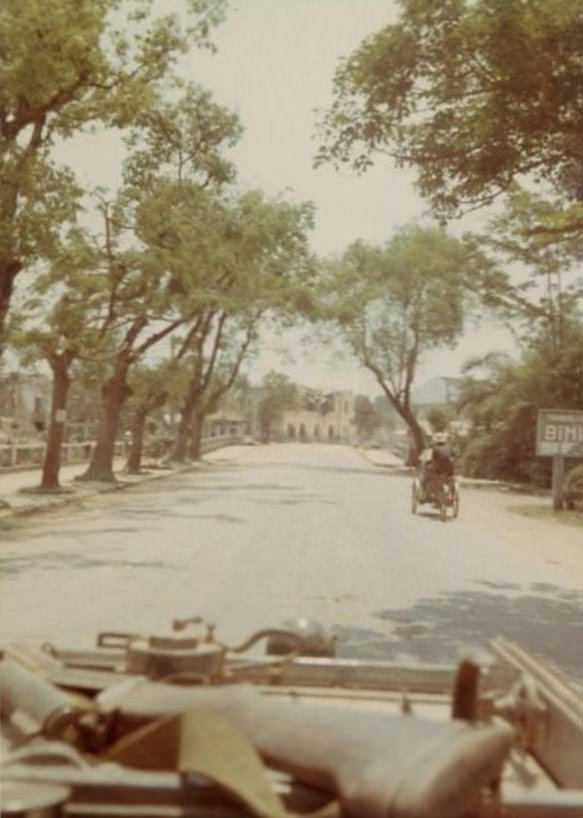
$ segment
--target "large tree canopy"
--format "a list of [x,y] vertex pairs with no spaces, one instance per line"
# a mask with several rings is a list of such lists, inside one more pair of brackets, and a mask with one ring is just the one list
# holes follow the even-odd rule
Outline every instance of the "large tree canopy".
[[562,346],[559,350],[549,344],[545,334],[534,340],[518,362],[500,354],[491,354],[468,362],[464,368],[466,377],[462,384],[460,402],[472,426],[462,456],[462,467],[465,474],[472,476],[533,482],[549,486],[551,459],[536,456],[537,410],[550,407],[579,410],[583,407],[583,371],[581,322],[576,318],[565,321]]
[[331,265],[324,299],[323,314],[334,322],[354,355],[373,374],[392,407],[408,425],[418,454],[424,446],[424,434],[416,419],[411,394],[418,366],[427,352],[435,347],[453,345],[463,330],[467,290],[465,285],[472,280],[484,262],[473,246],[450,237],[442,229],[413,226],[400,231],[384,247],[371,247],[359,242],[350,246],[339,261]]
[[185,5],[186,13],[182,21],[174,14],[155,16],[153,0],[50,0],[3,0],[0,16],[0,349],[16,276],[26,266],[48,253],[57,239],[63,220],[73,215],[76,192],[70,174],[54,166],[49,149],[56,140],[70,138],[90,123],[100,122],[107,126],[122,128],[136,121],[158,96],[179,54],[196,45],[207,45],[210,26],[221,19],[226,0],[190,0]]
[[[583,306],[583,276],[580,271],[583,257],[583,236],[564,235],[559,243],[552,235],[541,232],[541,225],[557,224],[557,211],[552,203],[528,193],[522,188],[512,188],[509,194],[504,210],[488,222],[488,228],[484,235],[474,237],[476,241],[494,260],[492,266],[476,279],[476,291],[480,293],[484,306],[490,308],[511,327],[516,339],[528,348],[532,342],[540,343],[542,339],[558,354],[567,338],[568,323],[575,321]],[[580,344],[583,355],[583,334]]]
[[[365,40],[338,68],[334,82],[334,101],[322,124],[323,142],[318,161],[348,162],[361,171],[370,165],[378,152],[388,153],[401,165],[417,169],[420,192],[430,200],[436,212],[447,217],[474,206],[490,202],[518,176],[528,174],[532,179],[543,180],[578,201],[583,197],[583,59],[583,9],[580,0],[401,0],[402,11],[399,20]],[[580,207],[570,214],[571,227],[583,231],[583,211]]]
[[258,417],[260,425],[262,439],[266,442],[270,440],[273,426],[281,417],[284,410],[292,410],[297,408],[299,394],[297,386],[285,375],[272,370],[265,375],[262,382],[261,391],[258,406]]

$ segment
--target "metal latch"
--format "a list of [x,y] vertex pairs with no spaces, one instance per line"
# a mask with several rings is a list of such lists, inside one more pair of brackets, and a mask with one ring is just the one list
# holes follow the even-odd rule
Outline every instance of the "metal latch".
[[525,751],[533,748],[540,736],[541,730],[546,719],[547,707],[541,695],[534,679],[527,673],[522,673],[505,696],[495,699],[493,705],[493,713],[505,719],[517,730],[517,745]]

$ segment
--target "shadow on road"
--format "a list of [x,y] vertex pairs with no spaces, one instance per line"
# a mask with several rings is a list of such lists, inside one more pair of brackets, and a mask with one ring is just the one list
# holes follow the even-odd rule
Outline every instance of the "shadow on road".
[[[425,510],[417,510],[416,516],[434,522],[438,522],[443,524],[443,521],[440,516],[439,509],[434,507],[433,506],[430,510],[428,506]],[[448,509],[448,516],[446,521],[452,521],[451,513],[450,509]]]
[[2,560],[2,568],[0,574],[4,576],[17,575],[23,573],[53,571],[102,568],[141,568],[161,570],[184,570],[179,566],[174,566],[165,561],[151,560],[120,560],[110,555],[106,556],[102,559],[97,559],[93,557],[86,557],[79,553],[65,553],[48,551],[38,555],[8,557]]
[[389,467],[382,469],[372,463],[361,467],[340,465],[324,465],[313,463],[294,463],[288,460],[276,460],[265,463],[238,463],[230,461],[218,461],[209,466],[219,472],[240,470],[251,471],[266,469],[270,471],[281,466],[287,470],[302,471],[313,471],[337,474],[356,474],[376,478],[388,476],[411,477],[411,469],[399,467]]
[[[409,608],[379,610],[372,615],[383,622],[383,632],[339,626],[333,629],[338,638],[338,654],[349,657],[392,660],[411,660],[434,662],[451,662],[470,649],[483,646],[498,634],[518,643],[561,670],[579,683],[583,683],[583,592],[576,590],[570,591],[539,583],[522,592],[510,584],[501,583],[497,593],[478,591],[457,591],[422,600]],[[496,583],[484,583],[494,590]]]

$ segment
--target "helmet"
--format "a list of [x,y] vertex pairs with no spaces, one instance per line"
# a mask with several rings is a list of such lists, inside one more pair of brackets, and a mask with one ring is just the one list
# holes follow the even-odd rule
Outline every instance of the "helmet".
[[435,445],[445,445],[447,441],[447,436],[443,433],[438,433],[434,435],[433,441]]

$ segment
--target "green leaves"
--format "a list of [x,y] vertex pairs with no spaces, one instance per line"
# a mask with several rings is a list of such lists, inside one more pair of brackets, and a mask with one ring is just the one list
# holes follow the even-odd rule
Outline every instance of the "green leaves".
[[583,279],[579,270],[583,256],[583,237],[574,232],[569,235],[563,228],[566,219],[572,218],[573,213],[571,207],[568,217],[559,203],[536,196],[515,185],[510,191],[505,209],[488,223],[488,232],[475,239],[493,259],[492,268],[485,268],[476,281],[484,304],[494,309],[498,316],[509,323],[519,339],[527,346],[534,338],[543,337],[553,350],[560,350],[565,327],[577,314],[583,303]]
[[583,159],[580,137],[583,127],[583,112],[579,90],[583,82],[583,21],[578,0],[447,0],[404,0],[400,20],[369,38],[337,69],[334,81],[334,102],[322,124],[323,147],[317,160],[351,164],[359,171],[369,166],[378,150],[390,153],[400,165],[417,168],[419,188],[439,214],[449,217],[470,205],[487,203],[508,187],[517,176],[531,173],[560,189],[565,182],[566,168]]
[[[186,6],[187,12],[182,20],[175,15],[156,16],[153,0],[52,0],[49,13],[44,0],[6,0],[0,13],[0,177],[3,183],[0,192],[0,346],[16,276],[26,267],[53,252],[55,237],[67,222],[73,219],[79,193],[69,172],[55,167],[50,159],[50,149],[56,140],[71,137],[95,122],[120,128],[143,123],[146,113],[172,84],[172,73],[177,57],[191,46],[207,46],[210,27],[223,17],[225,0],[195,0]],[[230,178],[230,167],[215,154],[210,156],[206,176]],[[214,146],[225,137],[216,131],[236,133],[234,118],[222,113],[223,121],[213,123]],[[215,120],[221,119],[217,105]]]
[[127,142],[132,151],[126,164],[124,173],[127,185],[135,190],[150,191],[160,179],[195,182],[201,185],[222,185],[234,179],[234,168],[223,156],[225,149],[235,144],[240,137],[241,131],[237,116],[213,101],[210,93],[193,84],[189,84],[177,101],[170,104],[161,104],[143,110],[137,118],[136,126],[128,132]]
[[449,236],[442,229],[414,226],[400,230],[384,247],[371,247],[359,242],[350,246],[340,260],[329,267],[322,314],[335,325],[358,361],[372,372],[392,406],[404,419],[413,433],[418,449],[423,445],[423,435],[411,408],[411,391],[418,365],[424,354],[438,346],[453,344],[463,329],[466,307],[466,286],[473,276],[480,258],[471,243],[461,242]]
[[0,51],[3,57],[0,69],[0,108],[2,112],[3,138],[9,142],[14,141],[25,128],[32,126],[39,128],[38,139],[46,139],[46,129],[53,126],[52,121],[65,106],[81,96],[91,78],[99,78],[106,65],[100,49],[100,41],[106,10],[103,2],[60,0],[52,4],[51,13],[47,14],[46,6],[38,0],[7,0],[0,18]]
[[538,336],[517,362],[504,355],[492,354],[468,363],[460,398],[466,417],[472,422],[472,430],[463,456],[464,472],[470,476],[540,482],[547,485],[550,477],[550,464],[536,457],[535,442],[538,409],[553,407],[583,409],[583,328],[576,322],[570,321],[566,323],[561,349],[552,346],[544,334]]
[[258,407],[259,418],[262,429],[267,429],[278,420],[284,411],[297,408],[299,396],[297,386],[285,375],[272,370],[265,375],[263,379]]

